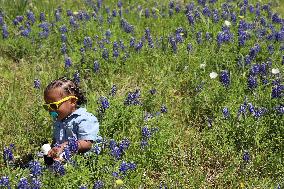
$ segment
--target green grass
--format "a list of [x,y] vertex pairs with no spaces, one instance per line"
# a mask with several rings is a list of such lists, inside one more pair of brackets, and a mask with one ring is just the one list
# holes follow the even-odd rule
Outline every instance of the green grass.
[[[135,27],[135,32],[128,34],[121,29],[119,17],[114,17],[111,24],[106,23],[107,15],[104,8],[97,13],[103,15],[104,21],[101,25],[98,21],[77,21],[80,26],[73,31],[69,25],[69,19],[65,16],[68,9],[75,11],[83,10],[94,11],[82,1],[68,1],[68,3],[53,1],[17,1],[13,2],[1,0],[0,8],[5,14],[4,19],[8,26],[9,39],[0,39],[0,80],[1,84],[0,121],[1,150],[13,143],[15,147],[13,151],[16,159],[32,154],[42,164],[42,159],[35,155],[46,140],[51,142],[52,134],[52,122],[47,112],[42,108],[44,87],[51,81],[64,75],[72,77],[77,70],[80,74],[80,86],[86,93],[88,100],[86,108],[100,118],[100,135],[107,140],[113,139],[118,142],[126,138],[130,140],[130,145],[121,159],[115,160],[110,154],[110,150],[107,146],[100,155],[93,154],[88,157],[77,155],[73,157],[77,165],[66,163],[66,175],[59,176],[46,169],[38,178],[42,183],[42,188],[78,188],[82,185],[92,188],[97,180],[102,180],[106,188],[117,188],[112,172],[117,172],[122,161],[133,162],[137,165],[136,169],[121,176],[124,183],[122,188],[157,188],[163,184],[170,188],[276,188],[278,184],[283,187],[284,182],[283,149],[283,137],[284,129],[283,116],[276,112],[275,107],[283,104],[283,97],[272,99],[271,94],[277,76],[271,74],[271,68],[278,68],[280,72],[279,78],[282,85],[284,67],[281,63],[283,52],[279,50],[283,42],[261,39],[256,36],[254,30],[250,30],[251,38],[244,47],[238,47],[237,26],[232,24],[230,31],[234,34],[234,41],[217,48],[216,37],[225,20],[215,23],[203,16],[192,28],[183,13],[174,13],[173,17],[162,17],[163,9],[160,4],[165,4],[164,13],[168,14],[168,2],[158,1],[159,14],[157,18],[146,18],[136,10],[139,5],[150,10],[155,5],[155,1],[124,1],[123,7],[129,9],[129,14],[124,14],[124,19]],[[13,26],[12,21],[16,15],[24,15],[29,8],[35,12],[37,20],[28,39],[20,35],[17,27]],[[8,176],[12,187],[16,187],[22,177],[28,178],[31,183],[30,170],[9,165],[0,158],[0,177]],[[86,50],[83,56],[80,51],[85,36],[89,36],[95,41],[98,34],[98,40],[103,38],[107,29],[111,30],[110,44],[104,43],[109,52],[109,60],[105,60],[101,57],[102,51],[97,43],[93,43],[97,50]],[[41,11],[46,12],[47,21],[54,20],[54,11],[59,5],[63,9],[62,20],[53,24],[48,39],[42,39],[37,35],[41,30],[38,26],[38,16]],[[258,87],[252,91],[247,86],[251,65],[263,64],[272,61],[266,76],[257,75]],[[142,50],[138,52],[128,46],[130,38],[135,37],[137,43],[145,33],[146,26],[150,29],[155,45],[154,49],[149,48],[146,39]],[[64,57],[61,53],[62,42],[58,28],[63,25],[67,26],[67,51],[72,60],[72,65],[68,70],[64,66]],[[245,57],[256,42],[261,46],[261,51],[250,65],[237,66],[238,57]],[[264,107],[269,111],[258,119],[247,109],[245,114],[238,116],[238,112],[245,99],[257,109]],[[178,43],[177,54],[173,53],[168,37],[174,34],[179,26],[186,30],[183,43]],[[127,106],[123,103],[129,92],[133,92],[140,88],[142,106]],[[148,147],[141,149],[140,144],[142,139],[141,130],[144,126],[160,129],[150,138]],[[230,74],[230,87],[224,87],[218,78],[210,79],[209,75],[213,70],[220,75],[222,70],[228,70]],[[120,56],[115,60],[112,56],[112,42],[123,40],[127,54],[119,48]],[[110,107],[101,118],[98,110],[100,106],[98,100],[102,95],[109,100]],[[280,1],[273,4],[273,10],[283,15],[283,5]],[[196,34],[199,30],[203,33],[203,43],[199,46],[196,41]],[[226,120],[221,112],[225,106],[230,110],[230,117]],[[93,64],[96,59],[100,64],[100,70],[96,74],[93,70]],[[210,42],[205,40],[205,32],[212,32],[214,40]],[[248,13],[243,19],[247,21],[254,21],[254,14]],[[115,8],[117,2],[105,1],[106,7]],[[114,84],[117,88],[116,96],[110,96],[110,90]],[[276,51],[271,55],[266,49],[272,43]],[[34,79],[40,79],[41,85],[39,89],[34,88]],[[249,153],[250,159],[247,163],[243,158],[245,150]],[[146,112],[155,115],[152,119],[144,120]],[[189,54],[186,49],[188,42],[192,44],[193,49]],[[167,113],[158,114],[164,104],[167,108]],[[232,2],[233,11],[239,11],[236,2]],[[263,77],[268,80],[267,86],[261,83]],[[219,1],[214,7],[219,9],[223,1]],[[156,95],[149,94],[150,89],[156,89]],[[280,31],[280,24],[274,24],[276,29]],[[156,39],[164,38],[157,46]],[[200,68],[200,64],[206,64],[205,68]],[[238,22],[243,18],[237,17]],[[253,4],[257,1],[248,1]]]

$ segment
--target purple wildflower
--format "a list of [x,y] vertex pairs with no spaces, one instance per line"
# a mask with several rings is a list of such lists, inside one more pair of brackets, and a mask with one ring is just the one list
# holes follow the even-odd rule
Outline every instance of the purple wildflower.
[[8,38],[9,34],[8,31],[7,26],[5,23],[2,27],[2,35],[3,39],[4,39]]
[[250,156],[248,151],[245,151],[243,155],[243,159],[246,163],[247,162],[250,160]]
[[41,85],[41,83],[39,79],[35,79],[34,82],[34,88],[39,89]]
[[226,70],[222,71],[221,71],[220,75],[220,79],[219,77],[221,83],[226,87],[228,87],[230,84],[230,75],[228,71]]
[[65,169],[63,165],[60,161],[54,161],[54,163],[52,165],[53,171],[57,174],[61,175],[61,176],[65,174]]
[[78,150],[78,142],[76,141],[78,141],[76,137],[74,136],[72,137],[68,137],[68,146],[69,150],[73,153],[76,153]]
[[65,61],[65,68],[67,68],[71,67],[72,63],[71,58],[66,56]]
[[17,189],[29,189],[30,188],[28,182],[27,178],[23,178],[25,177],[21,178],[20,179],[17,185]]
[[94,184],[93,189],[102,189],[104,187],[104,183],[100,180],[97,180]]
[[35,177],[36,177],[42,174],[42,167],[39,162],[35,161],[31,161],[30,163],[29,161],[28,167],[29,165],[30,173]]

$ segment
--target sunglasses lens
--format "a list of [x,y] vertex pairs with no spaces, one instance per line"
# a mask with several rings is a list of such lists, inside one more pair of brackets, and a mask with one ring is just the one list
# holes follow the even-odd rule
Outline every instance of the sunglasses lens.
[[57,108],[56,104],[50,104],[50,108],[53,110],[57,110]]

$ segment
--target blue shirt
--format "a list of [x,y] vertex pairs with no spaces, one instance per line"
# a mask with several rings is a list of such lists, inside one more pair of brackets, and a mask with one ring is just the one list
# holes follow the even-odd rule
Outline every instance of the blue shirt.
[[66,118],[60,121],[55,121],[54,125],[53,140],[54,143],[60,144],[64,142],[68,141],[68,137],[77,136],[75,137],[79,140],[90,140],[94,141],[101,138],[98,134],[99,130],[99,123],[97,119],[94,115],[90,113],[84,108],[78,108]]

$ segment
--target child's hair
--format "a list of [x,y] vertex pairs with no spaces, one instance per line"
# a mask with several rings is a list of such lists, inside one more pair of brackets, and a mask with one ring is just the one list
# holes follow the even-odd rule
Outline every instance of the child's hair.
[[73,81],[65,77],[63,77],[58,79],[57,79],[51,82],[46,88],[44,92],[44,95],[46,95],[49,90],[60,87],[61,88],[62,88],[65,93],[65,94],[69,95],[73,95],[77,97],[78,98],[77,103],[77,105],[81,105],[85,103],[86,103],[86,99],[84,93],[85,92],[82,92],[77,84]]

